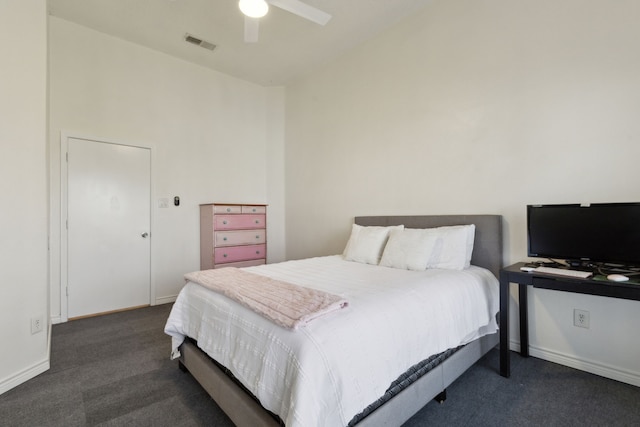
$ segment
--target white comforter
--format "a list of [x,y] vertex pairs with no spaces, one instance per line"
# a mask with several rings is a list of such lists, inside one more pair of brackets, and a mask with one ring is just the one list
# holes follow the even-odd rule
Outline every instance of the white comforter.
[[174,356],[186,336],[196,339],[200,347],[213,358],[228,368],[260,401],[263,406],[281,417],[288,427],[305,426],[344,426],[368,405],[384,394],[390,383],[410,367],[429,356],[460,345],[497,330],[495,316],[499,309],[498,280],[487,270],[473,266],[463,271],[443,270],[409,271],[345,261],[338,255],[252,267],[247,269],[258,274],[340,295],[349,300],[349,307],[316,320],[298,331],[286,330],[233,301],[193,283],[187,283],[177,298],[164,331],[171,336]]

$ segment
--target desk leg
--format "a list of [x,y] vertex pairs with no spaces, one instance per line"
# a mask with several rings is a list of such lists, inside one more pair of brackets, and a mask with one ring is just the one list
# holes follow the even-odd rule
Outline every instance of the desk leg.
[[500,375],[507,378],[510,376],[509,330],[509,288],[510,284],[509,279],[509,273],[502,271],[500,273],[500,313],[499,317],[500,339]]
[[519,302],[520,324],[520,341],[521,345],[520,352],[521,356],[525,357],[529,357],[529,347],[528,324],[528,304],[527,291],[528,289],[526,284],[519,284]]

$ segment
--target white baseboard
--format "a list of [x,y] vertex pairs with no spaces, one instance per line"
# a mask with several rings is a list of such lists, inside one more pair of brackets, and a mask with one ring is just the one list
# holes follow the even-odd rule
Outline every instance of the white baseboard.
[[[154,303],[152,304],[155,305],[159,305],[176,302],[175,301],[178,295],[173,295],[171,296],[156,298]],[[50,319],[50,323],[53,324],[58,324],[66,322],[68,320],[63,320],[61,316],[59,315],[55,315],[57,316],[52,316]]]
[[50,369],[51,340],[52,332],[52,325],[50,322],[47,331],[48,335],[47,340],[47,353],[45,359],[18,373],[0,382],[0,395],[13,388],[25,382]]
[[46,359],[41,361],[30,367],[8,378],[0,383],[0,395],[35,377],[40,374],[46,371],[50,368],[50,361],[48,357]]
[[155,300],[155,305],[159,305],[163,304],[172,303],[176,301],[177,295],[170,295],[172,296],[161,297],[157,297]]
[[[640,386],[640,373],[626,370],[619,367],[607,365],[597,361],[582,359],[575,355],[571,355],[543,348],[529,345],[529,352],[530,356],[594,374],[607,378],[636,386]],[[520,342],[510,341],[510,349],[517,352],[520,352]]]

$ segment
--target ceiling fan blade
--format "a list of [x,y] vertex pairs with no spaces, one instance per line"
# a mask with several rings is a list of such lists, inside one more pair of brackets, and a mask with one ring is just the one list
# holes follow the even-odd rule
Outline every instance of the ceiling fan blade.
[[259,26],[259,20],[255,18],[252,18],[245,16],[244,25],[244,41],[247,43],[254,43],[258,42]]
[[311,21],[323,26],[333,17],[327,13],[298,0],[267,0],[268,3],[279,8]]

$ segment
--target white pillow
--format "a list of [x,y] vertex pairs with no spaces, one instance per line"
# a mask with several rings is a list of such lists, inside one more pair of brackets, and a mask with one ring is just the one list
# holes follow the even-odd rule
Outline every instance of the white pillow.
[[428,268],[461,270],[469,267],[472,254],[475,235],[475,225],[466,225],[462,226],[449,226],[426,229],[414,229],[392,230],[380,261],[380,265],[395,268],[414,270],[424,270]]
[[475,235],[475,225],[469,225],[440,227],[433,229],[438,237],[438,241],[432,254],[427,263],[427,268],[435,268],[461,270],[469,267],[472,254]]
[[389,235],[389,238],[380,261],[381,266],[403,269],[414,270],[425,270],[438,242],[438,234],[432,229],[408,229],[392,230]]
[[387,241],[389,233],[392,229],[403,229],[404,225],[386,227],[376,226],[361,226],[357,224],[353,224],[350,237],[345,249],[344,254],[345,260],[358,262],[377,265],[379,263],[382,253]]

